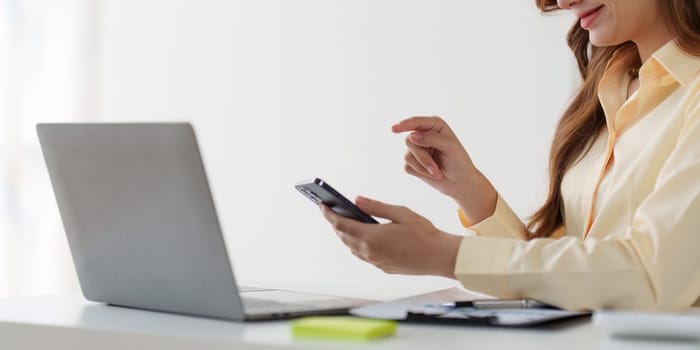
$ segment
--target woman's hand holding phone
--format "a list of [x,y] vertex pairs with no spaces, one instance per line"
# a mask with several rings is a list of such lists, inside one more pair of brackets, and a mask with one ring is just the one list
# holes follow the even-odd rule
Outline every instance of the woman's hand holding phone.
[[[359,196],[354,204],[323,180],[317,178],[296,183],[296,189],[320,207],[324,216],[332,225],[336,233],[345,245],[349,247],[354,255],[374,265],[388,273],[419,274],[431,274],[454,278],[454,267],[461,237],[448,234],[439,230],[427,219],[404,207],[391,205]],[[389,220],[383,225],[374,219],[372,215]]]
[[397,133],[410,132],[404,141],[408,149],[405,155],[405,172],[417,177],[447,196],[452,197],[462,209],[472,223],[477,223],[493,214],[498,196],[496,190],[487,178],[476,168],[464,147],[446,122],[441,117],[422,117],[418,116],[403,120],[392,126],[392,132]]
[[344,244],[349,247],[354,255],[388,273],[399,274],[436,275],[451,278],[456,278],[454,273],[457,254],[462,237],[445,233],[436,228],[429,220],[405,207],[393,205],[363,197],[358,197],[355,204],[364,212],[370,215],[386,219],[390,222],[382,224],[367,224],[339,214],[325,205],[320,206],[323,214]]

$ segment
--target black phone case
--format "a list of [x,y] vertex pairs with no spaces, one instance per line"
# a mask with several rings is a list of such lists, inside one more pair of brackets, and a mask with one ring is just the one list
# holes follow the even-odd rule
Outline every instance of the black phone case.
[[366,223],[379,223],[373,217],[365,213],[361,210],[353,203],[324,181],[318,178],[312,180],[306,181],[296,184],[295,187],[298,191],[318,205],[322,203],[329,207],[333,211],[343,216]]

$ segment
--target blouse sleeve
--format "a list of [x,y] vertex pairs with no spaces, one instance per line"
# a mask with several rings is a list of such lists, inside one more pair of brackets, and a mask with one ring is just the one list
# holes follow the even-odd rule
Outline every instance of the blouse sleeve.
[[[502,297],[515,298],[525,297],[537,299],[568,309],[576,310],[608,308],[623,308],[674,311],[683,309],[693,304],[700,294],[700,146],[700,107],[696,107],[687,120],[674,149],[669,156],[655,181],[655,187],[634,212],[631,224],[622,235],[616,234],[604,239],[588,238],[584,240],[572,235],[557,239],[545,238],[524,241],[517,236],[521,229],[508,210],[502,208],[483,225],[482,237],[465,236],[460,246],[454,274],[467,289]],[[510,237],[499,232],[507,232]]]
[[527,238],[527,231],[524,224],[499,194],[497,201],[496,208],[493,214],[489,217],[474,225],[471,224],[462,210],[458,209],[458,215],[463,226],[474,232],[479,236],[486,237],[492,237],[509,238],[523,240]]

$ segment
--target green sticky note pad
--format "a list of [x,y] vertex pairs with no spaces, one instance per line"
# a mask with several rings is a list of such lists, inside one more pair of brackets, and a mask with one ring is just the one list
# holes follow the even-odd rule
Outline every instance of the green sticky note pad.
[[396,330],[396,322],[394,321],[368,319],[345,316],[316,316],[314,317],[305,317],[292,321],[292,335],[296,338],[330,339],[335,340],[352,340],[365,341],[393,335]]

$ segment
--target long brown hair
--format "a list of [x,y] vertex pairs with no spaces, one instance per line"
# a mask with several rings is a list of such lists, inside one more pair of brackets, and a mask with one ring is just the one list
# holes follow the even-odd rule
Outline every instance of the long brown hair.
[[[628,42],[616,46],[598,47],[591,45],[587,31],[581,28],[577,20],[566,36],[568,44],[575,56],[583,82],[570,104],[563,114],[556,129],[550,153],[549,168],[550,183],[547,197],[544,204],[532,217],[527,227],[532,234],[530,238],[549,237],[563,225],[561,187],[564,174],[590,147],[605,125],[605,116],[598,98],[597,86],[609,62],[620,54],[626,53],[627,60],[624,64],[631,68],[639,67],[641,62],[634,43]],[[678,47],[693,55],[700,56],[700,0],[661,0],[657,2],[665,23]],[[535,0],[539,9],[544,12],[559,10],[556,0]]]

